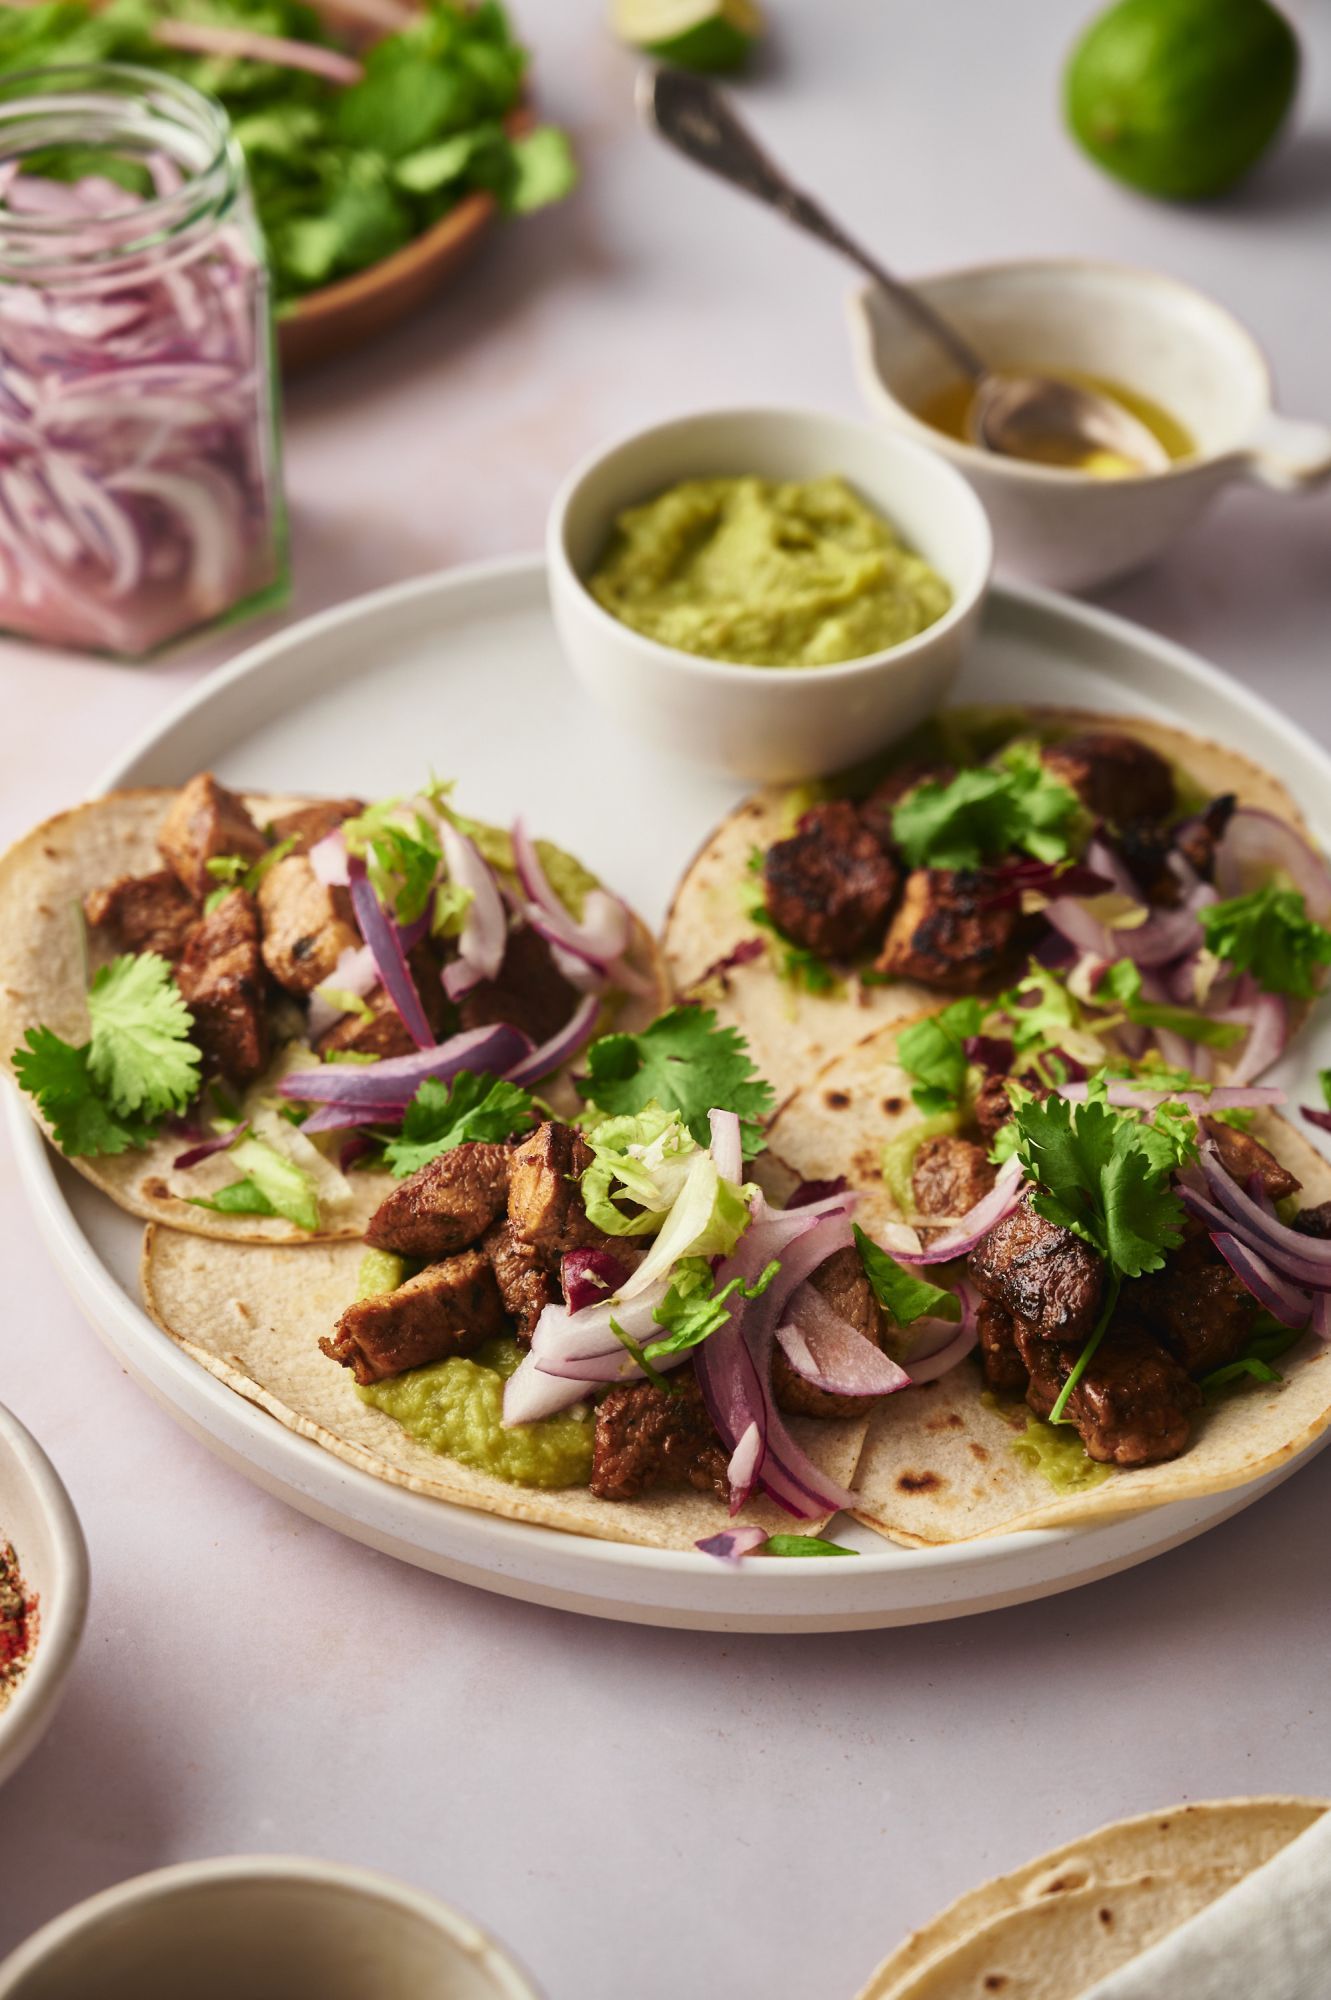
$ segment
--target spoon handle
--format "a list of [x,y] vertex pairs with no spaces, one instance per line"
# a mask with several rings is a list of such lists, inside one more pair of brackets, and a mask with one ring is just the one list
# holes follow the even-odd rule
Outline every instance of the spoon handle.
[[684,156],[777,210],[788,220],[852,261],[882,288],[925,335],[938,343],[962,372],[977,382],[988,373],[986,366],[970,344],[913,289],[899,281],[841,228],[816,200],[795,186],[751,135],[722,92],[705,79],[676,69],[643,70],[638,82],[638,103],[641,116]]

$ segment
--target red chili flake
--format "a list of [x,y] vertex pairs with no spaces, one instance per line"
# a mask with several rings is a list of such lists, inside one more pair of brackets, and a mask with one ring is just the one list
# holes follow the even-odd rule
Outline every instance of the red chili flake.
[[37,1632],[37,1607],[22,1578],[13,1549],[0,1543],[0,1711],[7,1704],[29,1663]]

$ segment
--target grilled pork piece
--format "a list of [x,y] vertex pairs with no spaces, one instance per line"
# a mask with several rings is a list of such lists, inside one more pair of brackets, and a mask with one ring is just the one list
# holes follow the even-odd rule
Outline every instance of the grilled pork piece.
[[142,877],[122,876],[106,886],[92,891],[84,898],[84,912],[90,927],[106,929],[119,950],[136,953],[154,952],[174,963],[184,950],[189,931],[201,914],[200,904],[186,891],[172,871],[162,870]]
[[814,806],[801,817],[795,834],[770,846],[764,861],[764,897],[767,910],[785,937],[826,958],[853,958],[876,947],[881,940],[898,882],[898,870],[849,802],[833,801]]
[[157,832],[157,844],[162,856],[190,895],[201,902],[217,885],[206,869],[208,860],[227,855],[239,855],[249,862],[259,859],[268,843],[239,797],[221,785],[210,773],[201,773],[184,786],[165,815]]
[[1255,1176],[1263,1192],[1271,1201],[1278,1202],[1299,1191],[1302,1184],[1268,1149],[1250,1135],[1212,1116],[1203,1116],[1200,1123],[1215,1146],[1222,1164],[1239,1186],[1247,1190],[1249,1179]]
[[[857,1250],[850,1246],[832,1254],[809,1280],[835,1310],[878,1348],[882,1346],[883,1324],[880,1310]],[[821,1418],[842,1418],[865,1414],[875,1406],[875,1398],[840,1396],[809,1383],[796,1373],[779,1345],[773,1348],[772,1381],[778,1407],[786,1413]]]
[[675,1374],[669,1392],[646,1382],[612,1386],[596,1409],[590,1491],[598,1498],[610,1501],[631,1500],[652,1489],[691,1489],[727,1501],[730,1495],[727,1474],[728,1454],[715,1430],[692,1371],[686,1366]]
[[516,1234],[529,1244],[557,1253],[605,1241],[587,1218],[578,1181],[592,1160],[592,1152],[580,1133],[560,1122],[546,1121],[512,1150],[507,1214]]
[[954,1218],[963,1215],[992,1189],[996,1176],[983,1148],[974,1142],[952,1135],[940,1135],[923,1141],[916,1154],[912,1177],[912,1188],[916,1207],[920,1214]]
[[992,1300],[986,1299],[980,1303],[977,1315],[978,1349],[983,1376],[987,1387],[999,1393],[1025,1392],[1029,1373],[1017,1347],[1017,1321],[1006,1309]]
[[1300,1210],[1293,1220],[1292,1227],[1301,1233],[1317,1240],[1331,1240],[1331,1200]]
[[551,1039],[567,1024],[583,997],[557,970],[545,941],[533,930],[525,925],[510,932],[498,978],[481,982],[468,993],[459,1006],[461,1025],[465,1031],[506,1021],[528,1035],[538,1046]]
[[987,900],[982,873],[922,868],[907,875],[898,908],[890,924],[876,965],[878,972],[955,992],[972,992],[1003,970],[1012,957],[1020,910]]
[[1002,1073],[994,1072],[986,1075],[976,1095],[973,1111],[974,1121],[978,1127],[985,1147],[991,1147],[998,1131],[1013,1116],[1011,1099],[1007,1088],[1008,1078]]
[[202,916],[189,932],[176,972],[177,985],[194,1018],[194,1036],[206,1058],[234,1083],[246,1083],[261,1072],[268,1058],[268,1027],[265,1004],[265,979],[260,953],[258,916],[254,898],[241,888],[230,890],[211,913]]
[[[1201,1391],[1149,1333],[1130,1320],[1114,1321],[1064,1409],[1078,1430],[1088,1455],[1095,1461],[1128,1467],[1157,1463],[1179,1456],[1189,1446],[1192,1413],[1202,1404]],[[1038,1416],[1047,1418],[1080,1354],[1080,1345],[1046,1340],[1019,1323],[1016,1334],[1018,1352],[1031,1374],[1026,1400]]]
[[507,1219],[495,1221],[482,1239],[481,1246],[490,1259],[506,1312],[513,1318],[518,1339],[529,1343],[544,1307],[562,1301],[557,1255],[540,1249],[521,1238]]
[[489,1262],[479,1250],[469,1250],[428,1267],[395,1290],[355,1302],[341,1315],[334,1337],[319,1340],[322,1352],[352,1370],[358,1383],[365,1385],[426,1364],[470,1353],[486,1339],[505,1331],[503,1306]]
[[1130,736],[1106,731],[1089,731],[1044,748],[1041,754],[1044,767],[1076,793],[1090,811],[1117,824],[1164,818],[1175,808],[1175,785],[1172,771],[1166,760],[1148,746]]
[[1187,878],[1186,870],[1178,874],[1170,863],[1180,858],[1206,881],[1213,878],[1216,846],[1237,804],[1234,795],[1224,795],[1213,800],[1202,814],[1179,827],[1157,819],[1127,821],[1116,828],[1113,846],[1150,904],[1173,907],[1181,903]]
[[[353,1051],[385,1058],[413,1054],[415,1045],[385,988],[381,985],[372,988],[363,1003],[369,1010],[368,1018],[359,1011],[347,1014],[316,1040],[315,1048],[322,1057],[333,1051]],[[439,967],[426,943],[421,942],[410,953],[408,963],[430,1027],[437,1036],[443,1033],[446,1003],[440,983]]]
[[357,949],[361,943],[347,888],[322,884],[306,856],[291,854],[269,869],[257,888],[262,925],[264,962],[273,978],[288,991],[302,998],[330,979],[343,952]]
[[1213,1248],[1204,1233],[1188,1240],[1168,1261],[1164,1270],[1138,1279],[1125,1288],[1124,1303],[1192,1376],[1202,1374],[1234,1360],[1248,1343],[1258,1311],[1256,1300]]
[[444,1152],[395,1187],[370,1218],[365,1237],[370,1246],[410,1257],[431,1260],[448,1256],[477,1241],[503,1213],[508,1198],[511,1150],[506,1144],[468,1142]]
[[1069,1231],[1039,1216],[1026,1198],[1010,1215],[996,1225],[969,1255],[967,1262],[971,1278],[982,1293],[1028,1324],[1030,1335],[1039,1340],[1084,1342],[1096,1324],[1104,1288],[1104,1263],[1090,1246]]
[[294,855],[304,855],[314,845],[346,820],[364,810],[363,802],[353,799],[319,801],[280,816],[272,822],[271,831],[274,844],[290,839],[295,843],[291,851]]

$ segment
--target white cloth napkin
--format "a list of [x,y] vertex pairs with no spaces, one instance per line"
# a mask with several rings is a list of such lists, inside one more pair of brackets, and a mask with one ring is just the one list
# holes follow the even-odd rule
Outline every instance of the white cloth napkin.
[[1084,1993],[1082,2000],[1222,2000],[1326,2000],[1331,1993],[1331,1814],[1331,1810],[1279,1853],[1186,1923]]

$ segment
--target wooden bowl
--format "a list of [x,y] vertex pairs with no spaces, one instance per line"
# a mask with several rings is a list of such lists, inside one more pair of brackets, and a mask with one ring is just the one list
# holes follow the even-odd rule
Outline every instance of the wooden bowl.
[[[492,195],[479,191],[468,195],[427,231],[374,265],[307,294],[276,322],[277,347],[282,367],[289,372],[347,351],[380,334],[415,310],[464,264],[497,219],[497,203]],[[377,37],[347,32],[346,11],[334,4],[316,7],[332,31],[352,53],[359,54]],[[520,105],[506,120],[506,128],[513,137],[531,128],[532,112]]]

